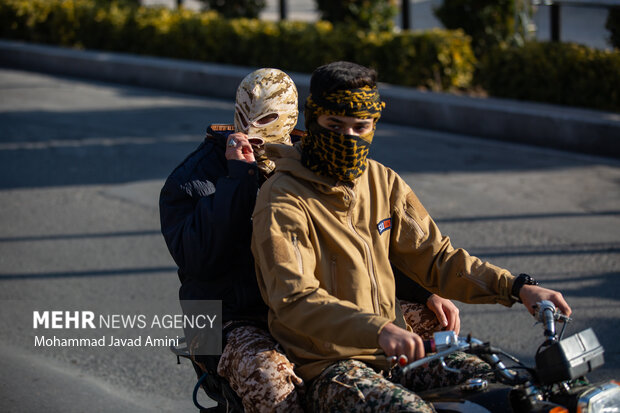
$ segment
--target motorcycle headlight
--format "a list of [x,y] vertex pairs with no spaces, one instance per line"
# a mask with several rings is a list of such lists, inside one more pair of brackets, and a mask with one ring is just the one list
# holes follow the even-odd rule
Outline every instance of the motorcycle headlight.
[[620,413],[620,386],[615,382],[609,382],[587,391],[579,397],[577,413]]

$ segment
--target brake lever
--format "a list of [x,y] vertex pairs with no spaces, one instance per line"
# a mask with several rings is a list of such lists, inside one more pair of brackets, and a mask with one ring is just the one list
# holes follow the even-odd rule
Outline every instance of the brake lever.
[[403,374],[411,370],[438,359],[442,359],[446,356],[455,352],[463,350],[469,347],[471,343],[467,342],[459,341],[458,337],[454,331],[444,331],[435,333],[430,343],[425,343],[425,352],[434,351],[435,353],[413,362],[406,365],[400,369]]

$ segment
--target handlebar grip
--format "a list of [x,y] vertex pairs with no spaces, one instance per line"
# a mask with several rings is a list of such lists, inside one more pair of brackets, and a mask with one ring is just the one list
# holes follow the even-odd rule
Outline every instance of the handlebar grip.
[[435,353],[437,350],[435,345],[435,341],[432,339],[430,340],[423,340],[425,354],[431,353]]
[[537,320],[544,324],[545,330],[545,336],[551,339],[555,339],[555,314],[556,308],[552,301],[544,300],[537,304],[537,312],[536,316]]

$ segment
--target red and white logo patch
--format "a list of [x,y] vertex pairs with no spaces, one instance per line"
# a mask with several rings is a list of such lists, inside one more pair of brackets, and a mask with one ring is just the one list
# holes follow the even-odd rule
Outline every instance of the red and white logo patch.
[[377,227],[380,235],[381,234],[390,229],[391,229],[391,218],[387,218],[382,220],[377,224]]

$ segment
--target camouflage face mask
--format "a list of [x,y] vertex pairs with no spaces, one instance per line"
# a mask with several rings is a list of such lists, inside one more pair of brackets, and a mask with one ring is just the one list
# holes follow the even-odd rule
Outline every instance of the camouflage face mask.
[[278,143],[291,144],[290,134],[296,125],[298,117],[298,94],[294,83],[288,75],[280,70],[267,68],[254,71],[244,78],[237,90],[234,121],[235,131],[245,133],[249,137],[254,149],[254,154],[259,167],[264,173],[271,173],[276,165],[265,156],[264,143]]

